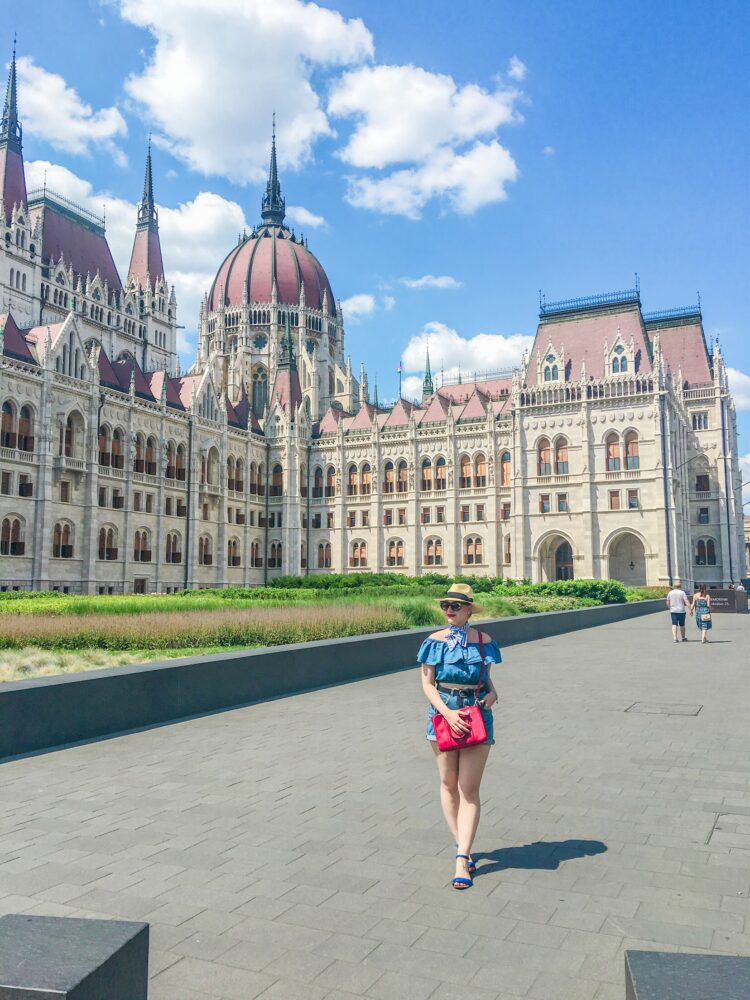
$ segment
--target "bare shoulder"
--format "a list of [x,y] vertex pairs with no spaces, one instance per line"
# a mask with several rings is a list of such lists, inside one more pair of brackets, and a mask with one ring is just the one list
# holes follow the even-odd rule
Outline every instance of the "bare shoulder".
[[493,641],[491,636],[486,633],[476,629],[471,630],[475,633],[476,639],[471,641],[480,641],[485,644],[488,644]]
[[437,640],[444,640],[447,635],[449,631],[448,629],[440,629],[429,636],[430,639]]

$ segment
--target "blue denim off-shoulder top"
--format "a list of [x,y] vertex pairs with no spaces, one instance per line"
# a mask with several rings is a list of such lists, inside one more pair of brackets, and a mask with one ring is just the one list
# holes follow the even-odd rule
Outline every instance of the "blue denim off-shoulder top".
[[[444,640],[427,638],[422,642],[417,658],[419,663],[435,666],[435,680],[440,683],[463,685],[479,683],[481,664],[479,643],[469,642],[465,648],[458,646],[451,649]],[[498,664],[502,662],[502,657],[497,643],[493,640],[484,644],[484,659]]]

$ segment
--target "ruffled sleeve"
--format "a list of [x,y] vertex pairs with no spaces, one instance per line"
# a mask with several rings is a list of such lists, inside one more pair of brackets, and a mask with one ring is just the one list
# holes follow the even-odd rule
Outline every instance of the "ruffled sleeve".
[[491,640],[490,643],[485,644],[484,648],[485,658],[490,660],[491,662],[499,664],[502,663],[502,656],[498,645],[495,640]]
[[442,641],[428,638],[423,641],[420,647],[417,658],[419,663],[435,666],[440,666],[443,662],[443,657],[446,644]]

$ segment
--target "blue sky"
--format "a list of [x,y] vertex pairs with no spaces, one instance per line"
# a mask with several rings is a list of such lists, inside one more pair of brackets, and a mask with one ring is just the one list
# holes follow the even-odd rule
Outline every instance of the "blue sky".
[[65,5],[43,0],[17,7],[4,44],[8,57],[17,30],[25,154],[34,181],[47,169],[49,184],[93,205],[107,204],[108,231],[119,266],[126,267],[148,131],[153,131],[155,181],[167,271],[178,286],[185,360],[190,360],[199,298],[243,224],[257,221],[268,150],[271,110],[278,111],[282,187],[313,250],[325,265],[336,296],[347,301],[347,340],[355,368],[363,360],[384,397],[394,394],[399,357],[412,379],[418,372],[427,333],[437,367],[510,365],[536,327],[539,288],[553,299],[631,287],[637,271],[645,310],[692,304],[700,291],[707,337],[718,336],[735,377],[744,455],[750,453],[750,353],[747,346],[750,177],[746,118],[750,89],[743,48],[750,24],[750,6],[735,0],[717,6],[691,0],[544,3],[533,0],[497,0],[459,5],[441,0],[341,0],[318,6],[287,0],[85,0]]

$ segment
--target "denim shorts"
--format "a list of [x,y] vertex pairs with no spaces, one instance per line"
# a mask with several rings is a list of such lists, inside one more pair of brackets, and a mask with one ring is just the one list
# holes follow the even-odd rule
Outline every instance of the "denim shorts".
[[683,627],[685,626],[686,618],[686,612],[677,612],[671,611],[671,617],[672,625],[675,625]]
[[[450,709],[457,710],[475,704],[475,689],[466,692],[457,692],[437,691],[443,701]],[[487,734],[486,744],[491,745],[495,744],[493,714],[491,709],[480,708]],[[429,741],[436,742],[437,738],[433,726],[433,718],[438,712],[432,705],[428,705],[426,737]]]

